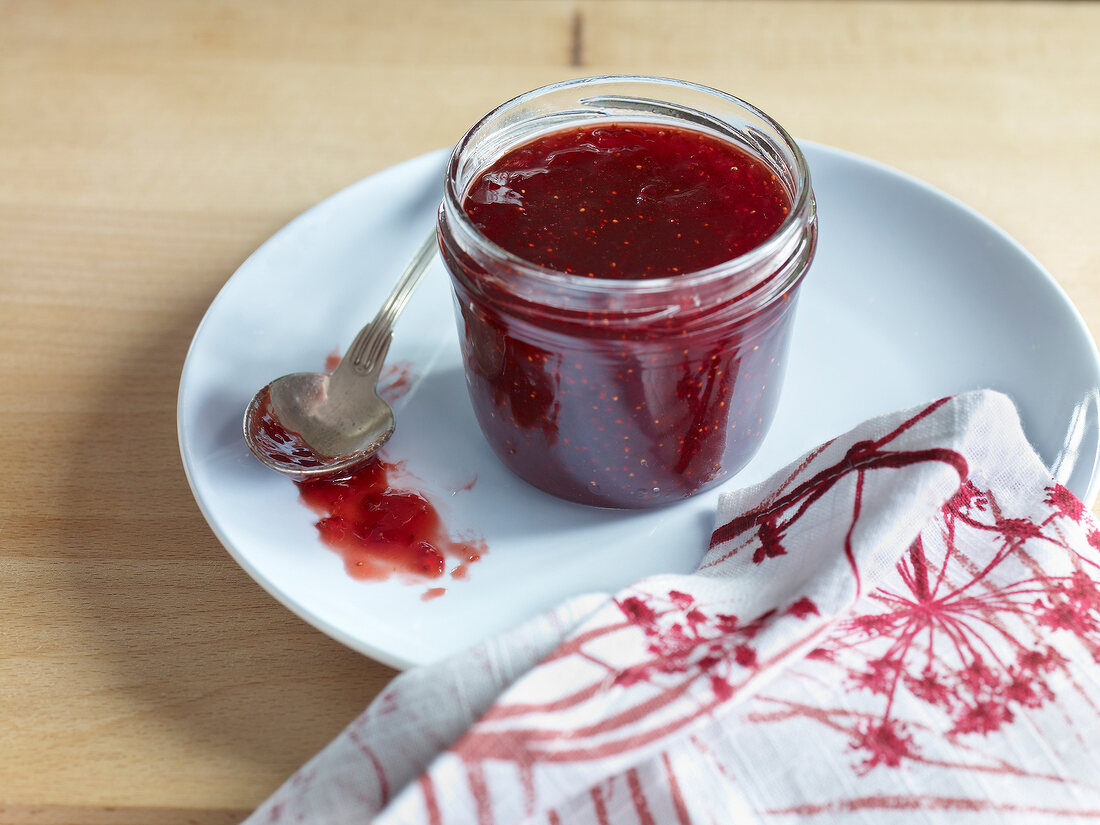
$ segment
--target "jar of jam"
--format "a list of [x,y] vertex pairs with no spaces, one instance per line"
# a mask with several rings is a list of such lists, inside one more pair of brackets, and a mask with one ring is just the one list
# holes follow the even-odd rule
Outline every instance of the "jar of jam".
[[466,378],[474,411],[490,447],[517,476],[554,495],[583,504],[625,508],[651,507],[674,502],[720,483],[751,460],[771,424],[779,395],[798,288],[814,256],[818,228],[809,172],[800,149],[782,127],[755,107],[722,92],[686,82],[648,77],[598,77],[559,83],[521,95],[484,116],[458,143],[449,162],[438,220],[440,251],[453,283]]

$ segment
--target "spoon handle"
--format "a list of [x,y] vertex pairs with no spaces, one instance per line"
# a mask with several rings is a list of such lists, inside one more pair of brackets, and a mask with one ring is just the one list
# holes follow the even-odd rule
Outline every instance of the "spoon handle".
[[434,256],[436,245],[436,237],[434,231],[422,244],[373,320],[358,333],[339,366],[347,363],[360,375],[371,375],[380,367],[389,347],[394,323],[408,301]]

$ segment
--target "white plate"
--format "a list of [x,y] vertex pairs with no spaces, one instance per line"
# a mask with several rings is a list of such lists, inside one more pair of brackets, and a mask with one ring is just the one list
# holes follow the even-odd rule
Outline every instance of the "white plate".
[[[191,489],[214,532],[248,573],[283,604],[316,627],[364,654],[399,668],[435,660],[580,592],[614,590],[650,573],[693,571],[707,543],[717,491],[656,512],[615,512],[563,503],[514,479],[484,445],[466,395],[447,276],[437,260],[398,323],[390,357],[415,363],[420,378],[396,406],[399,425],[386,451],[421,479],[454,532],[484,538],[490,551],[464,581],[442,581],[448,592],[438,600],[421,601],[425,586],[351,580],[341,558],[319,542],[312,513],[298,502],[296,486],[253,460],[240,434],[243,409],[255,390],[279,374],[320,368],[328,354],[344,348],[381,300],[434,221],[447,153],[438,152],[409,161],[351,186],[300,216],[256,251],[221,290],[196,332],[182,375],[178,408],[179,441]],[[1014,241],[978,214],[925,184],[859,157],[812,144],[805,146],[818,199],[821,225],[819,253],[803,288],[785,388],[775,423],[756,459],[730,485],[758,481],[808,449],[871,416],[969,388],[994,387],[1016,400],[1029,437],[1056,477],[1091,505],[1097,493],[1099,365],[1095,346],[1077,312],[1048,273]],[[472,490],[453,493],[476,476]]]

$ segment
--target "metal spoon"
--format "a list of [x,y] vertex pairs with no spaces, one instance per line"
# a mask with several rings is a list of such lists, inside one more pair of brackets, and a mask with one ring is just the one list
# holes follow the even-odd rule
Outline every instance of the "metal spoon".
[[434,233],[425,240],[374,319],[361,330],[332,374],[298,373],[282,376],[261,389],[249,404],[244,417],[244,437],[252,453],[268,467],[301,481],[350,474],[367,462],[392,435],[396,422],[391,406],[378,395],[377,384],[392,337],[392,327],[432,259],[436,244]]

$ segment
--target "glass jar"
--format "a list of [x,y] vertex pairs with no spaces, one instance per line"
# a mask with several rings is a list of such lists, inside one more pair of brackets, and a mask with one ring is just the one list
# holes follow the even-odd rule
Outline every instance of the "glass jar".
[[[718,484],[743,467],[756,452],[773,419],[784,371],[797,290],[816,251],[817,220],[809,172],[801,151],[785,130],[759,109],[720,91],[677,80],[630,76],[572,80],[528,92],[493,110],[469,130],[450,157],[438,220],[438,236],[443,260],[452,279],[467,383],[475,414],[491,448],[518,477],[555,496],[590,505],[625,508],[653,507],[676,501]],[[654,278],[590,277],[531,262],[490,240],[473,222],[464,205],[471,183],[499,158],[541,135],[605,124],[658,126],[706,133],[757,159],[780,181],[790,207],[775,232],[747,252],[704,269]]]

